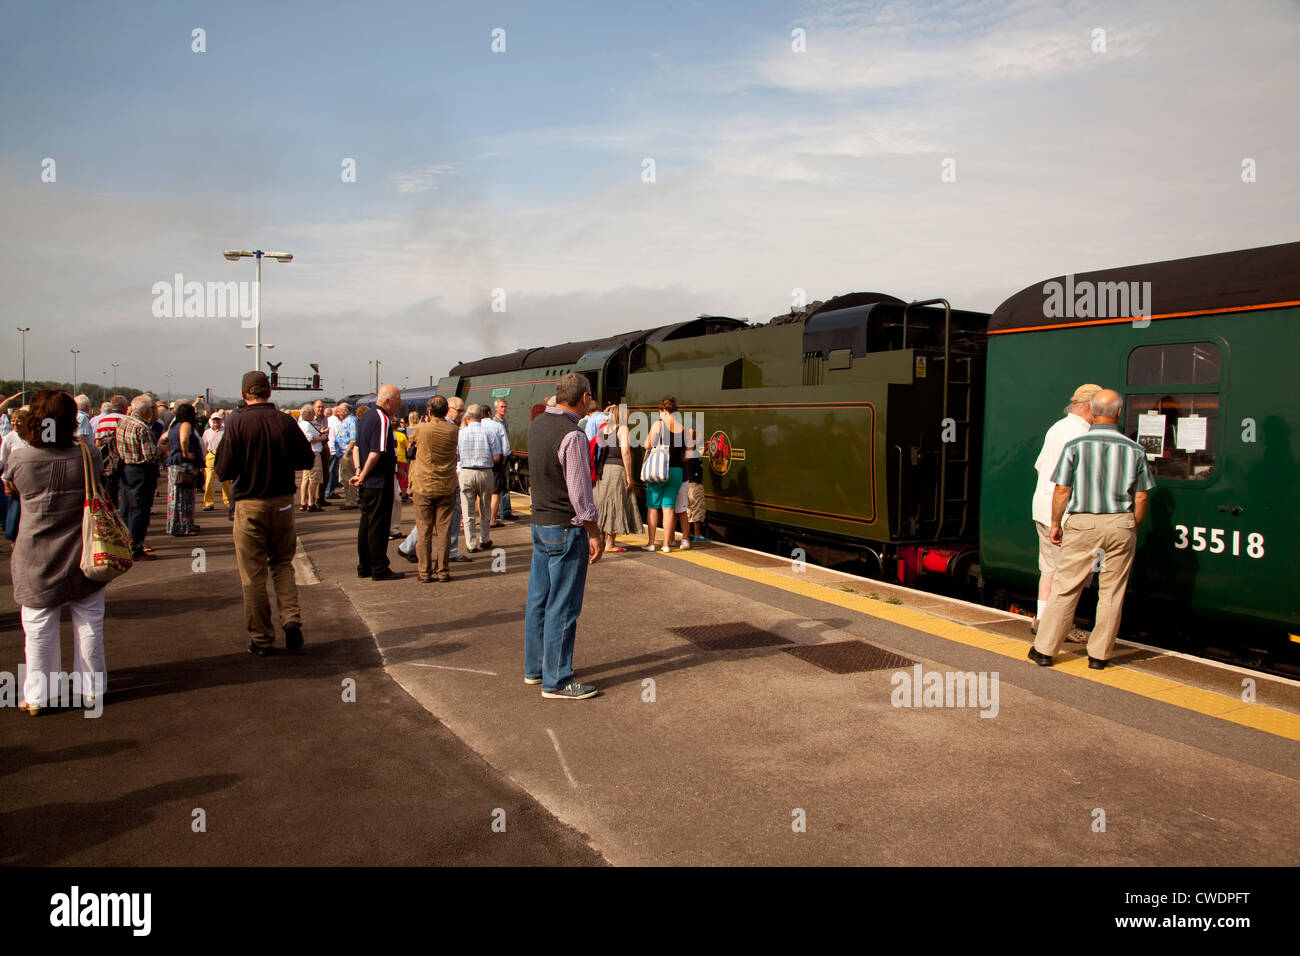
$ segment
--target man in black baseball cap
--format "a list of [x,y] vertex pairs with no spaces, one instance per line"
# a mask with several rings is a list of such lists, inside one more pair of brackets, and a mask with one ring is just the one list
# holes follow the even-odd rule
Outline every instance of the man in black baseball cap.
[[292,564],[296,546],[294,510],[295,471],[312,467],[315,455],[296,422],[270,402],[271,389],[268,377],[260,371],[248,371],[243,377],[240,390],[246,405],[230,419],[217,452],[216,473],[221,480],[231,480],[234,503],[234,541],[237,564],[242,581],[250,652],[261,657],[273,655],[275,634],[266,587],[268,569],[272,577],[287,649],[295,651],[303,645],[300,608]]

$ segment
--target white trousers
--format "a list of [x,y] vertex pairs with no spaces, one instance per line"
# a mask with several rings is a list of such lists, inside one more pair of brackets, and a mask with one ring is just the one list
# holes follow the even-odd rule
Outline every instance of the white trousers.
[[390,535],[399,535],[403,534],[402,527],[403,505],[400,493],[400,487],[394,482],[394,498],[391,512],[390,529]]
[[48,608],[21,607],[21,618],[25,634],[26,677],[24,683],[24,700],[31,705],[48,706],[53,696],[55,704],[79,704],[78,697],[100,698],[106,687],[106,669],[103,639],[103,624],[106,588],[101,587],[88,597],[69,602],[73,627],[73,671],[65,676],[62,671],[60,628],[61,605]]

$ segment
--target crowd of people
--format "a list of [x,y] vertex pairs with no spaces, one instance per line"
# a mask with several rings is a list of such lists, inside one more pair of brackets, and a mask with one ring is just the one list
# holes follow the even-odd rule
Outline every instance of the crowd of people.
[[[155,499],[166,481],[165,532],[178,537],[197,535],[196,494],[203,487],[203,512],[214,511],[218,488],[231,523],[251,654],[274,655],[276,635],[266,584],[271,577],[286,649],[296,651],[305,643],[292,561],[297,545],[295,514],[321,512],[341,496],[341,510],[358,510],[357,577],[383,582],[406,577],[390,568],[386,547],[401,536],[403,502],[414,508],[414,527],[397,548],[423,583],[451,582],[450,565],[493,547],[490,530],[514,519],[508,487],[511,450],[506,399],[489,407],[439,396],[401,422],[401,392],[393,385],[380,387],[373,409],[309,403],[294,417],[276,408],[265,373],[245,374],[237,408],[209,410],[202,399],[168,405],[147,394],[112,397],[93,418],[88,397],[50,389],[36,391],[29,405],[14,407],[19,394],[0,401],[0,514],[12,552],[11,574],[26,638],[27,675],[20,707],[35,715],[51,708],[50,677],[61,669],[58,624],[61,606],[70,605],[75,634],[73,679],[88,707],[103,699],[107,678],[103,643],[104,585],[83,573],[83,514],[92,480],[121,511],[135,561],[155,559],[147,540]],[[587,699],[598,692],[573,676],[573,650],[588,566],[608,552],[623,552],[616,538],[641,531],[632,478],[632,439],[616,405],[598,409],[585,376],[570,372],[528,425],[532,550],[525,613],[524,681],[551,699]],[[1040,588],[1030,660],[1048,667],[1070,631],[1081,592],[1094,572],[1099,580],[1098,618],[1086,645],[1090,668],[1104,668],[1112,655],[1137,536],[1154,482],[1142,447],[1118,431],[1121,396],[1097,385],[1082,385],[1072,395],[1064,418],[1049,430],[1035,466],[1039,478],[1032,509],[1039,540]],[[660,522],[667,553],[681,525],[683,550],[703,537],[702,439],[677,415],[676,400],[668,396],[647,436],[647,450],[663,446],[667,467],[661,479],[646,481],[647,551],[656,551]],[[466,554],[459,549],[462,522]]]
[[[296,419],[270,403],[270,381],[264,373],[248,372],[235,409],[209,408],[203,398],[166,404],[147,394],[111,397],[92,418],[89,398],[56,390],[37,391],[30,405],[13,407],[21,393],[0,401],[0,512],[12,550],[16,600],[22,605],[29,662],[22,707],[34,715],[52,707],[48,675],[60,669],[57,618],[62,604],[71,604],[78,640],[74,663],[87,703],[102,699],[107,680],[103,647],[104,586],[80,572],[85,475],[78,443],[90,449],[93,476],[124,521],[134,562],[157,559],[148,539],[152,519],[163,508],[165,533],[177,537],[198,536],[197,496],[202,487],[202,512],[215,512],[218,492],[231,524],[251,653],[264,658],[275,653],[276,632],[265,583],[271,577],[286,649],[296,651],[305,643],[292,563],[297,537],[295,514],[322,512],[341,498],[340,510],[358,510],[358,576],[381,582],[405,577],[389,566],[387,543],[402,536],[402,504],[413,505],[414,527],[397,548],[425,584],[451,581],[450,565],[494,546],[490,531],[514,520],[509,489],[510,440],[507,401],[468,406],[458,397],[437,397],[401,422],[399,389],[383,385],[373,408],[316,402],[299,407]],[[530,425],[533,473],[533,539],[525,649],[525,679],[549,698],[584,699],[596,690],[573,681],[572,650],[587,563],[621,548],[615,538],[642,530],[633,494],[631,442],[616,405],[599,410],[584,377],[570,374]],[[665,553],[672,546],[675,516],[693,521],[700,541],[703,518],[699,436],[682,426],[671,396],[662,404],[651,442],[668,446],[672,464],[667,480],[646,486],[651,528],[645,550],[656,551],[657,521],[663,515]],[[463,522],[465,553],[459,547]]]

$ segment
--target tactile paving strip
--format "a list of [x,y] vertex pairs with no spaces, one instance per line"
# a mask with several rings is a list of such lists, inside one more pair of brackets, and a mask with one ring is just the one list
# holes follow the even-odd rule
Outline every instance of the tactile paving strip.
[[785,649],[785,652],[830,672],[840,674],[861,672],[913,666],[916,661],[861,641],[852,640],[814,645],[803,645]]
[[755,628],[743,622],[729,622],[720,624],[690,626],[671,628],[670,631],[707,650],[733,650],[793,644],[788,640],[773,633]]

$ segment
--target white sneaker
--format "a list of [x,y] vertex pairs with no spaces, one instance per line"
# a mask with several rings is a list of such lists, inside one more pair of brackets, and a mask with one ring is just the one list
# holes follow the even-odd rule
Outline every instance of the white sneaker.
[[690,550],[690,542],[688,538],[683,538],[679,546],[679,550]]

